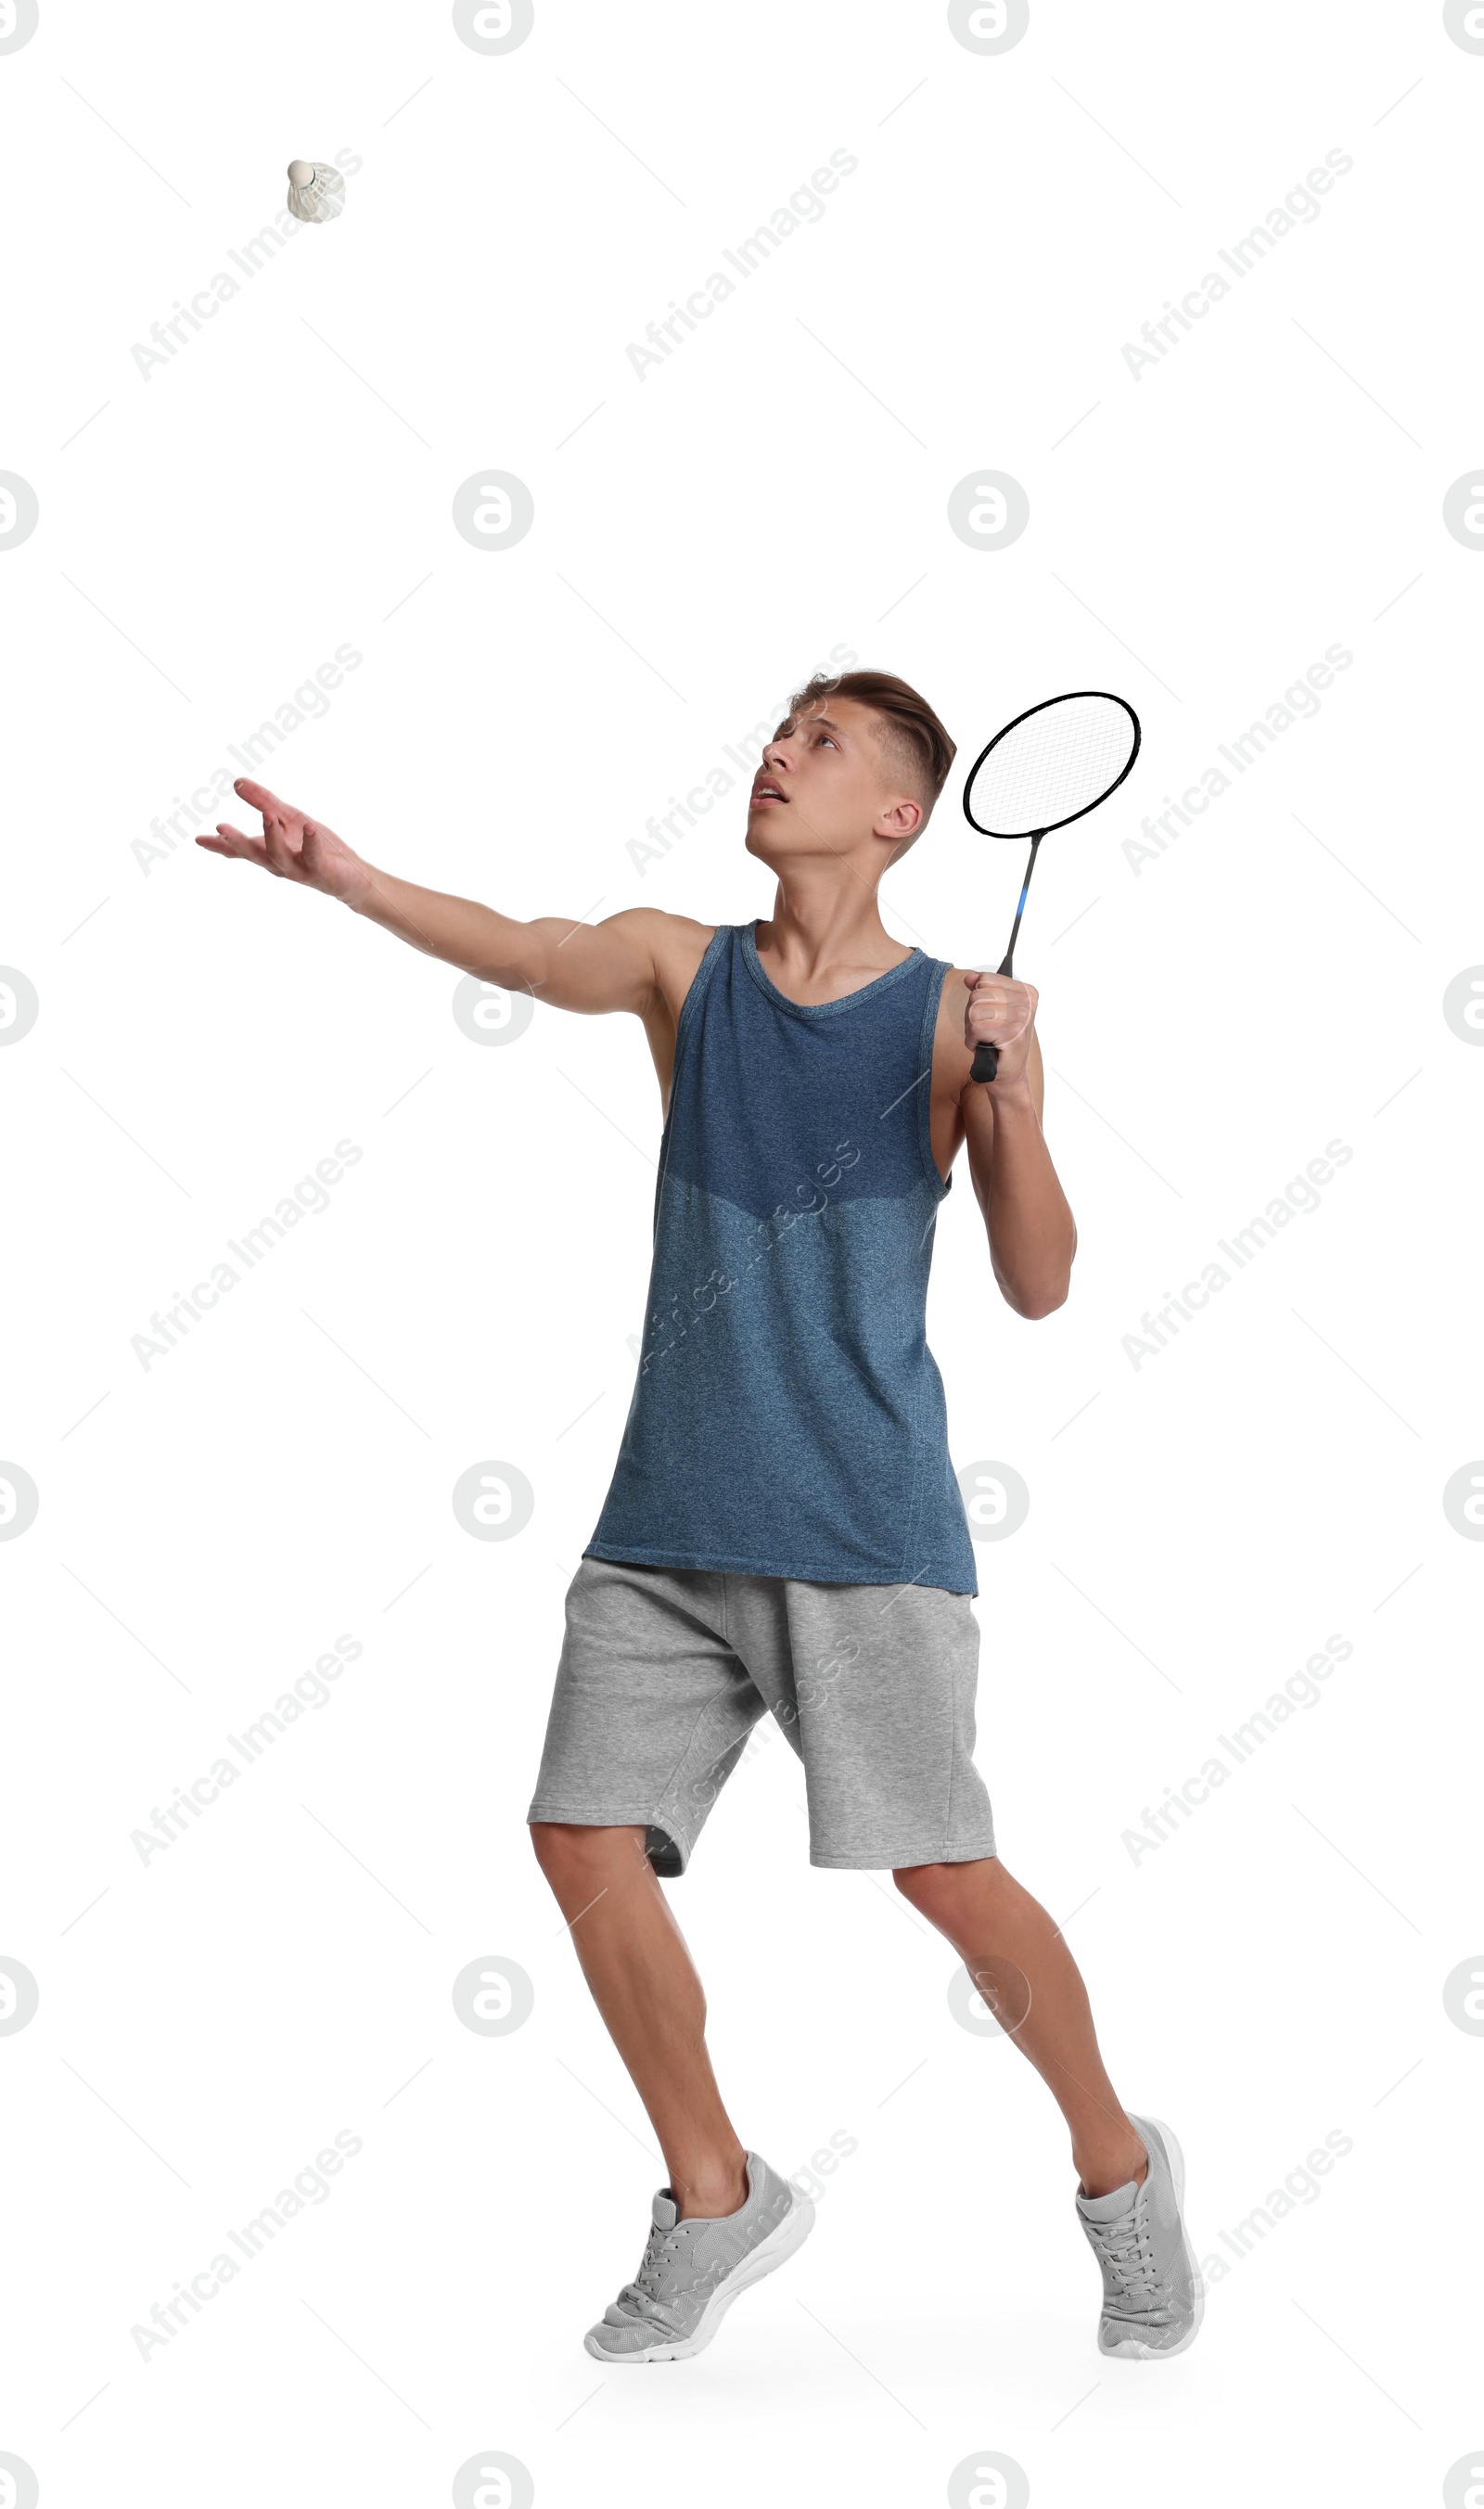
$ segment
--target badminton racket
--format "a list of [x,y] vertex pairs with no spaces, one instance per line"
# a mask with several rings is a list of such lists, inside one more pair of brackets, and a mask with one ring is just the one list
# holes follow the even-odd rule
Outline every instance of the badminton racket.
[[[1030,839],[1030,848],[1007,951],[996,973],[1012,976],[1014,954],[1039,848],[1046,835],[1084,816],[1109,797],[1127,777],[1138,754],[1142,730],[1132,708],[1123,699],[1103,692],[1078,692],[1041,702],[1004,727],[981,753],[964,784],[963,808],[970,825],[980,833],[1000,840]],[[976,1048],[971,1076],[978,1081],[993,1081],[998,1069],[998,1049],[984,1040]]]

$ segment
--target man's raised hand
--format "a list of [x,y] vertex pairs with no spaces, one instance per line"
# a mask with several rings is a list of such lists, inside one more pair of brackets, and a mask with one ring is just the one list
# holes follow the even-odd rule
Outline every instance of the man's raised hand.
[[369,881],[368,866],[333,832],[249,778],[236,780],[234,791],[263,818],[263,836],[251,836],[227,823],[218,823],[215,835],[199,835],[196,843],[228,858],[253,861],[276,876],[312,888],[352,906],[363,896]]
[[998,973],[975,972],[963,975],[968,993],[965,1014],[965,1043],[971,1054],[983,1043],[991,1043],[998,1049],[999,1061],[996,1082],[1004,1095],[1012,1084],[1022,1082],[1028,1075],[1038,998],[1037,988]]

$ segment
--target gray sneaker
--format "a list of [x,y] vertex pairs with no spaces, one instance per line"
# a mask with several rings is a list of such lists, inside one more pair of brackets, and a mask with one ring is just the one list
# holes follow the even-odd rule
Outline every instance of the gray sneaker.
[[740,2293],[787,2261],[814,2227],[814,2207],[811,2200],[779,2177],[757,2153],[747,2153],[748,2195],[740,2208],[728,2217],[681,2219],[669,2189],[662,2189],[652,2197],[650,2232],[638,2272],[584,2339],[585,2351],[601,2360],[613,2363],[661,2362],[692,2357],[707,2346],[726,2309]]
[[1172,2356],[1190,2346],[1199,2329],[1205,2303],[1202,2279],[1181,2215],[1185,2168],[1179,2146],[1168,2125],[1130,2114],[1150,2156],[1147,2177],[1098,2197],[1076,2196],[1079,2217],[1101,2268],[1104,2295],[1097,2345],[1103,2355],[1138,2359]]

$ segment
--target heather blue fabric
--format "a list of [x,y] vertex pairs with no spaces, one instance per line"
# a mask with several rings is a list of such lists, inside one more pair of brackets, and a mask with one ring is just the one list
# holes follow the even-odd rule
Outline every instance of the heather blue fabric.
[[797,1005],[763,972],[752,924],[719,926],[682,1006],[656,1191],[649,1314],[636,1383],[612,1482],[585,1556],[835,1583],[915,1584],[977,1594],[973,1545],[948,1453],[943,1381],[925,1339],[925,1303],[938,1208],[949,1189],[933,1158],[930,1130],[932,1044],[946,963],[915,950],[895,968],[836,1002]]

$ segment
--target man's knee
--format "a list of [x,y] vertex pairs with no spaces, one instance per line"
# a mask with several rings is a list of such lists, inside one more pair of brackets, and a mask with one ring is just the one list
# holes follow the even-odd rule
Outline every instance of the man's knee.
[[595,1891],[613,1876],[644,1860],[646,1830],[637,1825],[607,1825],[535,1821],[530,1823],[534,1852],[544,1875],[558,1892],[574,1883],[591,1880]]
[[909,1902],[934,1923],[941,1923],[946,1916],[962,1905],[966,1891],[983,1887],[985,1877],[997,1871],[997,1860],[991,1857],[963,1862],[936,1862],[894,1869],[893,1878],[896,1887]]
[[950,1869],[941,1864],[925,1864],[895,1869],[892,1877],[896,1887],[911,1904],[924,1912],[943,1895],[943,1876]]

